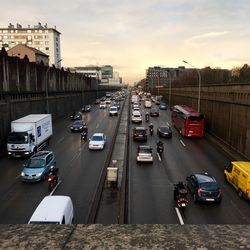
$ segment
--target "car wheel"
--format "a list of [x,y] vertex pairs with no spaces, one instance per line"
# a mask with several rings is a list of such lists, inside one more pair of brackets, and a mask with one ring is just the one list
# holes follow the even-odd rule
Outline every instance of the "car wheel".
[[193,194],[193,201],[196,202],[197,202],[197,198],[196,194]]

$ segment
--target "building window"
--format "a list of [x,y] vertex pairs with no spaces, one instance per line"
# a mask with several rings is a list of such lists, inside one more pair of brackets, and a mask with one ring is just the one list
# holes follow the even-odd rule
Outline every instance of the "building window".
[[3,33],[8,33],[7,30],[3,30]]
[[48,51],[49,49],[49,47],[45,47],[45,50]]
[[32,45],[32,42],[30,41],[29,40],[27,44],[29,45]]
[[31,30],[27,30],[27,33],[31,33]]
[[45,41],[45,45],[49,45],[49,41]]
[[46,35],[45,34],[44,39],[49,39],[49,37],[50,36]]

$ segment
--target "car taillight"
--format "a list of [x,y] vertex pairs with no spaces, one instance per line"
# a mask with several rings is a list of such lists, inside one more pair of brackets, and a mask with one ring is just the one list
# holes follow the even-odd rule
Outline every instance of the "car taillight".
[[48,181],[52,181],[52,177],[50,177],[49,176]]
[[200,196],[201,196],[201,189],[199,187],[197,190],[197,195]]

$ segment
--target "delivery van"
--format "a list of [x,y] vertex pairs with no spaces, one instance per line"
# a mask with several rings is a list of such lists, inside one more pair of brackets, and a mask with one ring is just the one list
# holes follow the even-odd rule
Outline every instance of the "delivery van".
[[236,190],[237,190],[240,197],[243,197],[249,200],[250,198],[250,162],[236,161],[235,162],[231,162],[227,167],[226,165],[224,172],[225,180],[234,186]]
[[73,206],[71,198],[68,196],[56,195],[54,196],[45,196],[34,212],[29,221],[28,224],[71,224],[73,223],[74,215]]

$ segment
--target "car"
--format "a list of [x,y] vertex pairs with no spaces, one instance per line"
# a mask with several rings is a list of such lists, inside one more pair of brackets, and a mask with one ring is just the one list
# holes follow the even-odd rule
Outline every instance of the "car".
[[118,108],[115,106],[111,106],[109,109],[109,115],[112,116],[117,116],[118,114]]
[[153,151],[151,147],[147,145],[140,145],[138,146],[137,155],[137,162],[148,162],[152,163],[153,161],[153,153],[152,153]]
[[193,197],[194,202],[202,201],[205,202],[215,202],[220,203],[222,199],[222,196],[220,188],[215,178],[207,173],[203,173],[205,174],[193,174],[187,177],[186,179],[187,185]]
[[112,106],[116,106],[118,109],[119,111],[120,107],[120,103],[115,101],[114,101],[112,105]]
[[131,121],[134,123],[142,123],[142,117],[140,111],[134,111],[133,110],[132,115]]
[[100,99],[96,99],[95,102],[95,104],[100,104],[101,100],[100,102]]
[[91,105],[85,105],[84,107],[83,105],[82,112],[90,112],[91,110]]
[[172,137],[172,131],[170,126],[161,126],[157,128],[157,133],[159,137],[170,138]]
[[70,129],[72,132],[80,132],[82,131],[85,126],[86,128],[86,123],[81,120],[77,120],[75,121],[71,124]]
[[51,168],[54,168],[56,163],[54,153],[51,151],[39,151],[29,158],[29,160],[23,165],[23,169],[21,173],[21,180],[24,182],[37,182],[43,180],[45,180],[48,174],[51,170]]
[[106,135],[103,133],[94,133],[90,139],[89,140],[89,149],[94,150],[100,150],[104,149],[106,142]]
[[108,106],[107,105],[105,101],[101,101],[99,105],[100,109],[104,109]]
[[71,116],[70,115],[71,120],[81,120],[82,118],[82,114],[79,112],[73,112]]
[[167,107],[166,103],[162,102],[161,102],[159,106],[159,109],[162,110],[166,110],[167,108]]
[[151,108],[150,112],[150,116],[153,117],[159,117],[159,110],[156,108]]
[[147,129],[144,127],[135,127],[133,130],[133,139],[134,141],[138,140],[143,141],[147,141]]
[[105,101],[105,103],[109,105],[110,103],[111,105],[111,99],[109,98],[108,97]]

